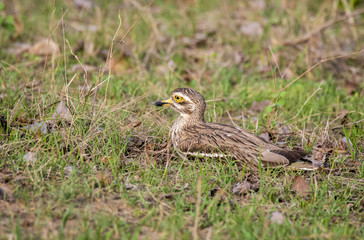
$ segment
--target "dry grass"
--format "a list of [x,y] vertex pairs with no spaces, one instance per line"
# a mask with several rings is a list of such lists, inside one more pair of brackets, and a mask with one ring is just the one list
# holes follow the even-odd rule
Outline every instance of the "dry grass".
[[[212,239],[231,238],[258,239],[286,238],[299,239],[361,239],[363,235],[364,152],[363,111],[363,55],[363,5],[357,1],[249,1],[210,1],[140,2],[133,0],[119,2],[85,1],[26,2],[16,5],[18,24],[14,29],[3,23],[0,32],[0,82],[0,151],[2,158],[0,162],[0,238],[71,238]],[[238,125],[263,136],[269,141],[289,148],[303,147],[310,152],[310,159],[322,167],[316,172],[299,172],[286,169],[260,169],[258,177],[230,161],[216,161],[209,159],[182,159],[168,146],[168,127],[176,115],[170,111],[158,111],[150,104],[175,88],[188,86],[202,92],[208,101],[206,120]],[[25,128],[39,122],[47,125],[47,134]],[[272,222],[273,211],[284,217],[281,224]],[[24,160],[26,152],[36,153],[36,159]],[[58,108],[61,101],[65,104],[61,113]],[[0,9],[1,16],[11,13]]]

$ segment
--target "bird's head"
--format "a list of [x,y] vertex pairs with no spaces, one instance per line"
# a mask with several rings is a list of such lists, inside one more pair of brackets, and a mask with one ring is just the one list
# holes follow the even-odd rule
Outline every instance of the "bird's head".
[[182,117],[194,119],[203,120],[203,117],[206,106],[205,100],[203,96],[198,92],[190,88],[178,88],[171,92],[170,97],[166,99],[154,102],[153,105],[158,106],[168,106],[172,107],[175,111],[179,112]]

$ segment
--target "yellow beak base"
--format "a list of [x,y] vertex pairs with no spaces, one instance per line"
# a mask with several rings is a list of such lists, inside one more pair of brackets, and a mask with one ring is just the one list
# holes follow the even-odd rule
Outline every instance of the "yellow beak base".
[[168,99],[157,101],[153,103],[153,105],[158,106],[169,106],[172,102],[172,101],[169,97]]

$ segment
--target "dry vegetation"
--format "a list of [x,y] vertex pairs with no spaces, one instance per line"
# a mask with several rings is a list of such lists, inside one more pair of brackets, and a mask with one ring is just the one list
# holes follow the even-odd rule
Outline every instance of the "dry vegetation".
[[[128,0],[124,1],[78,0],[48,1],[0,1],[0,239],[51,239],[55,238],[104,239],[132,238],[155,239],[362,239],[364,235],[364,90],[364,4],[356,0],[297,1],[275,0],[240,1],[144,1]],[[176,116],[172,111],[155,109],[151,103],[178,87],[190,87],[202,92],[208,102],[206,120],[238,125],[251,131],[267,140],[287,148],[304,147],[309,154],[307,159],[320,169],[312,172],[298,171],[292,169],[259,169],[259,174],[253,174],[237,162],[197,158],[183,161],[170,147],[168,140],[168,127]]]

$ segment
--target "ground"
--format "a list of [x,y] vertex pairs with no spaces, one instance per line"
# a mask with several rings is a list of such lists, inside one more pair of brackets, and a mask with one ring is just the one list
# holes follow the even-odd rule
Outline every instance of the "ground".
[[[0,2],[0,198],[0,239],[256,239],[364,239],[364,90],[364,4],[356,0],[320,1],[259,0],[255,1],[134,1],[101,1],[81,0]],[[255,173],[238,161],[205,158],[183,159],[170,148],[168,130],[177,115],[171,108],[157,109],[152,103],[168,96],[177,87],[191,87],[201,92],[207,100],[206,120],[239,126],[253,132],[268,141],[286,148],[304,148],[308,153],[307,159],[320,168],[314,171],[302,171],[291,168],[259,169]]]

